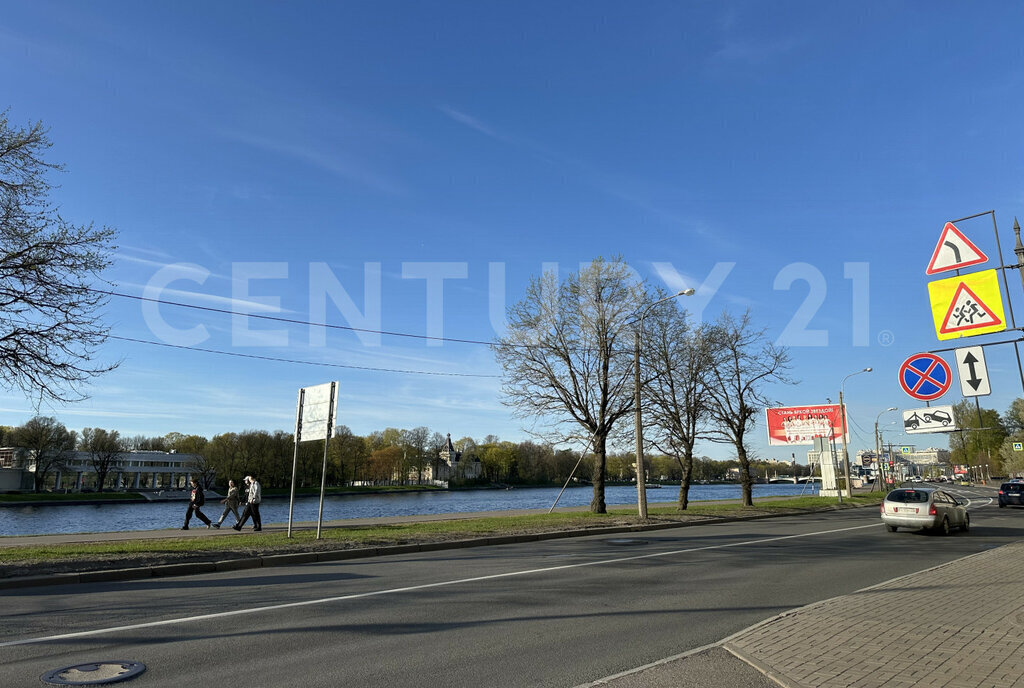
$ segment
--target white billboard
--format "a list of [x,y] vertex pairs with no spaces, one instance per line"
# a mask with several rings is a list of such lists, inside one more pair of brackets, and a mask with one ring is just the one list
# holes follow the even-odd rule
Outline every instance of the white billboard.
[[336,390],[338,382],[332,382],[300,389],[296,420],[296,442],[300,442],[326,439],[332,435],[332,426],[336,420],[337,400]]

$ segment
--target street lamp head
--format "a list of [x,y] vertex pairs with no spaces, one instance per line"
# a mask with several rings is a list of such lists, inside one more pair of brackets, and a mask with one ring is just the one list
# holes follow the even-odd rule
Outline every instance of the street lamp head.
[[688,288],[680,291],[675,295],[680,296],[689,296],[695,294],[695,288]]
[[863,369],[863,372],[872,372],[873,368],[871,367],[867,367]]
[[887,413],[889,411],[894,411],[898,410],[898,407],[890,407],[886,409]]

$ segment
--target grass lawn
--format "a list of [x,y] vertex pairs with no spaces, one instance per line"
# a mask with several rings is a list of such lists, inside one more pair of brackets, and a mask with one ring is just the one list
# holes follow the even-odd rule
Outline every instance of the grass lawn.
[[[640,523],[634,510],[614,509],[603,515],[579,511],[504,517],[474,517],[450,520],[417,522],[391,525],[323,528],[321,540],[315,540],[315,528],[293,529],[292,539],[282,532],[243,533],[212,537],[158,538],[100,543],[81,543],[44,546],[17,546],[0,548],[0,567],[61,561],[126,559],[125,565],[146,557],[165,558],[176,555],[189,559],[232,558],[294,552],[355,548],[464,539],[476,537],[591,529]],[[695,502],[685,512],[664,504],[649,508],[649,522],[668,523],[807,512],[835,508],[837,499],[806,496],[787,499],[760,501],[750,508],[731,503]],[[844,499],[844,507],[877,505],[884,493],[856,494],[852,499]]]

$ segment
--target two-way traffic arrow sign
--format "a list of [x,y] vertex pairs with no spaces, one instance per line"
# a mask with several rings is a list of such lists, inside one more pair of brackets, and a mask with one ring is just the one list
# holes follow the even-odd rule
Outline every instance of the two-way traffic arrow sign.
[[957,348],[954,353],[963,396],[967,397],[986,396],[991,394],[991,388],[985,360],[983,346]]

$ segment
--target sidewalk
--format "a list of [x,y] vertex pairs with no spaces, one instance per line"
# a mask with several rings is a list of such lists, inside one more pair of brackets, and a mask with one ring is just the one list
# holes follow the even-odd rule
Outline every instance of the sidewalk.
[[618,688],[750,688],[779,685],[791,688],[905,688],[916,686],[955,688],[1000,688],[1024,685],[1024,586],[1020,583],[1024,564],[1024,543],[1014,543],[842,596],[787,612],[743,631],[717,644],[588,685]]

